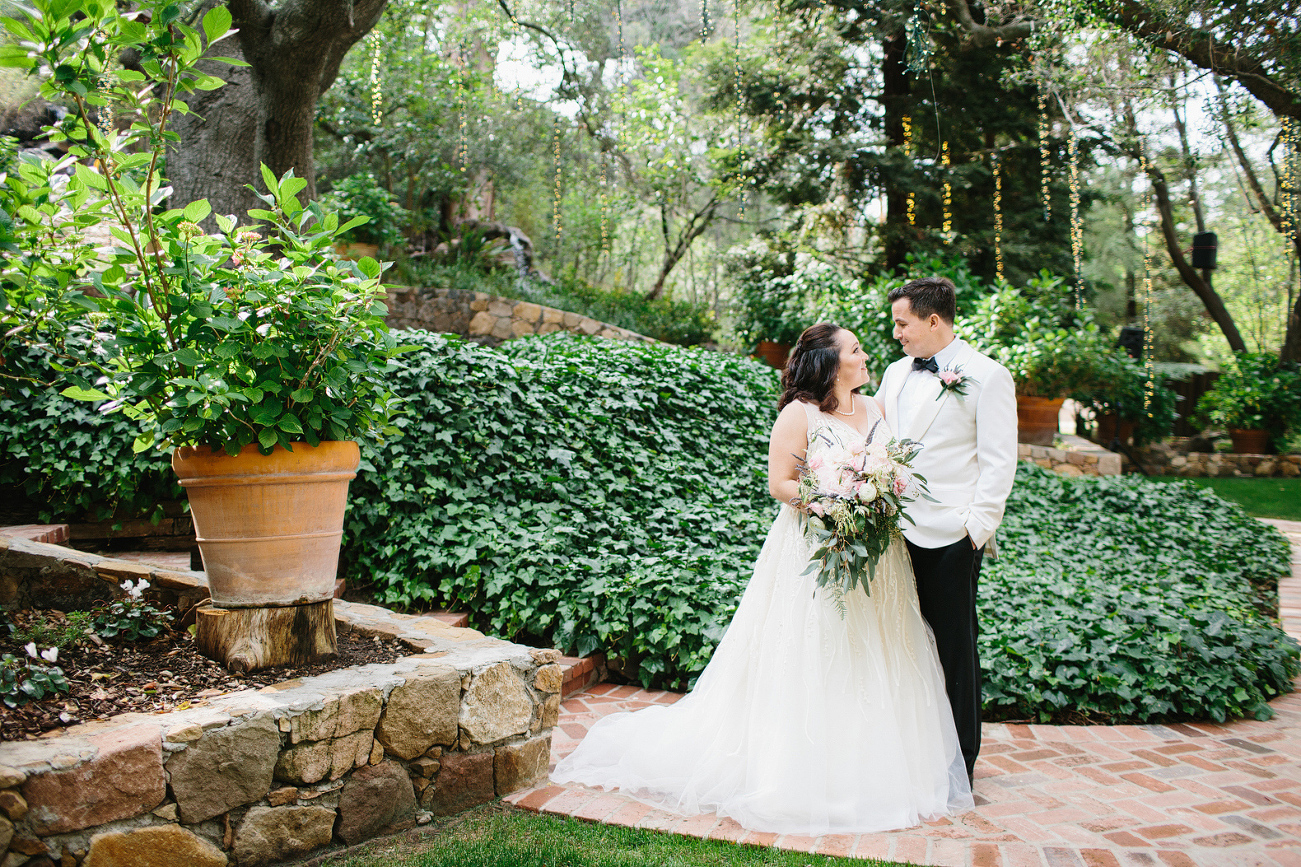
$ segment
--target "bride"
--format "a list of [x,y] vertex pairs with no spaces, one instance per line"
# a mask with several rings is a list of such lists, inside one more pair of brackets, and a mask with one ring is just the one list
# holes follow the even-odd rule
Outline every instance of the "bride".
[[789,834],[864,833],[905,827],[972,807],[973,800],[931,633],[920,613],[909,556],[902,540],[893,543],[879,561],[869,596],[860,588],[845,596],[843,616],[830,596],[816,591],[800,512],[788,504],[797,492],[799,463],[823,447],[890,438],[877,402],[854,391],[869,381],[865,355],[852,332],[826,322],[807,328],[795,347],[782,378],[783,392],[769,447],[769,490],[781,505],[732,621],[693,691],[672,705],[610,715],[596,722],[579,746],[556,766],[552,780],[614,790],[678,814],[714,813],[732,818],[747,829]]

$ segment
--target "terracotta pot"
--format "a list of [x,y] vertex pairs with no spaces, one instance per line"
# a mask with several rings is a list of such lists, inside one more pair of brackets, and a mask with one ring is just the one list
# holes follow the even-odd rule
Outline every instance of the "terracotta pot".
[[1240,454],[1270,454],[1271,438],[1267,431],[1252,429],[1230,429],[1229,433],[1233,446],[1233,452]]
[[1060,398],[1050,399],[1017,395],[1018,442],[1033,445],[1051,445],[1059,428],[1059,415],[1064,399]]
[[1135,425],[1134,421],[1122,420],[1115,414],[1108,413],[1099,416],[1097,423],[1097,443],[1105,447],[1115,439],[1119,439],[1121,443],[1128,444],[1134,433]]
[[292,452],[278,446],[266,457],[252,444],[233,457],[204,447],[181,447],[173,454],[172,465],[186,491],[214,606],[226,608],[275,607],[318,602],[333,598],[348,485],[359,463],[359,448],[353,441],[325,442],[314,448],[305,443],[294,443]]
[[791,347],[786,344],[769,341],[759,341],[754,354],[779,371],[784,369],[789,356]]
[[335,245],[335,251],[342,258],[358,262],[362,257],[378,258],[379,244],[364,242],[340,242]]

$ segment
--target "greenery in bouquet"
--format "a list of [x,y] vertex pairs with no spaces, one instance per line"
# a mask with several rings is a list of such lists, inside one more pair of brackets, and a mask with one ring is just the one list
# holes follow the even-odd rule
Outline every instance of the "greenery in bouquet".
[[[30,13],[2,20],[14,40],[0,52],[0,62],[43,76],[42,96],[71,107],[65,121],[49,129],[50,139],[68,143],[62,160],[25,159],[0,180],[0,208],[12,218],[11,253],[0,267],[0,325],[8,341],[41,347],[57,361],[71,397],[102,402],[105,411],[122,410],[146,429],[135,446],[203,444],[233,454],[254,442],[265,454],[278,444],[362,437],[386,430],[397,403],[385,381],[397,346],[384,323],[382,267],[376,260],[338,261],[331,250],[338,237],[360,221],[341,224],[337,215],[297,199],[306,182],[290,173],[278,179],[263,167],[265,208],[249,213],[260,225],[241,227],[233,216],[214,215],[215,235],[200,227],[212,211],[203,199],[177,209],[164,207],[170,190],[160,172],[166,150],[177,138],[166,128],[172,113],[187,110],[176,94],[223,84],[195,67],[205,46],[228,35],[231,16],[221,5],[205,13],[200,31],[185,24],[181,5],[156,1],[125,12],[112,3],[65,3],[36,0]],[[91,228],[107,229],[113,242],[100,248],[85,237]],[[9,377],[30,378],[26,370],[5,369]],[[132,69],[118,65],[127,56],[137,58]]]
[[[815,432],[807,461],[801,466],[798,492],[794,504],[805,513],[806,533],[815,548],[807,574],[816,574],[818,588],[827,588],[844,614],[843,598],[860,584],[869,595],[877,563],[894,539],[900,536],[899,522],[906,517],[905,504],[926,495],[925,479],[911,471],[911,462],[921,447],[909,440],[892,440],[888,443],[857,442],[848,447],[840,446],[824,431]],[[817,441],[825,442],[827,446],[815,448]]]
[[1209,424],[1226,429],[1263,430],[1269,433],[1276,446],[1284,447],[1289,434],[1301,428],[1301,366],[1270,353],[1239,353],[1200,400],[1197,407],[1198,414]]

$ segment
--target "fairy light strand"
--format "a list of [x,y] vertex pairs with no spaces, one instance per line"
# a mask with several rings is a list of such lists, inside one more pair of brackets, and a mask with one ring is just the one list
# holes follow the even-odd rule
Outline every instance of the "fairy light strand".
[[746,158],[744,138],[744,108],[740,59],[740,38],[741,20],[738,0],[734,0],[734,30],[733,63],[738,162],[741,189],[738,218],[744,221],[748,199],[749,178],[746,169]]
[[464,37],[459,42],[458,52],[460,61],[457,74],[458,108],[458,135],[457,158],[460,172],[464,174],[467,170],[468,164],[468,87],[466,79],[466,69],[468,58]]
[[609,223],[608,161],[605,154],[601,152],[599,156],[601,168],[600,184],[601,194],[600,219],[601,245],[600,249],[602,254],[608,256],[610,252],[610,243],[608,227]]
[[994,195],[995,243],[996,277],[1001,282],[1004,278],[1004,263],[1002,247],[1002,236],[1004,226],[1002,204],[1002,171],[1000,155],[995,152],[992,156],[992,166],[994,185]]
[[942,145],[942,164],[944,171],[942,231],[947,239],[952,235],[952,187],[950,170],[951,166],[951,158],[949,142],[945,140]]
[[1051,170],[1049,134],[1050,130],[1047,109],[1047,102],[1046,95],[1041,88],[1038,94],[1038,133],[1039,143],[1041,199],[1045,224],[1051,221]]
[[554,117],[553,128],[554,185],[553,206],[553,230],[556,249],[559,250],[562,232],[561,209],[561,183],[562,177],[561,170],[560,117],[557,113]]
[[1068,142],[1068,152],[1070,167],[1070,232],[1075,282],[1075,301],[1077,309],[1082,309],[1083,301],[1082,257],[1083,251],[1083,230],[1080,217],[1081,189],[1078,136],[1072,124]]
[[[1143,282],[1142,287],[1144,351],[1146,370],[1144,393],[1144,411],[1151,418],[1151,407],[1154,390],[1155,372],[1152,344],[1151,312],[1153,288],[1152,269],[1153,253],[1149,229],[1145,229],[1143,235]],[[1146,216],[1152,214],[1152,190],[1148,173],[1149,166],[1145,147],[1141,162],[1141,166],[1144,177],[1148,182],[1145,190],[1143,212]]]
[[381,42],[380,34],[376,31],[372,30],[370,37],[372,45],[370,77],[369,75],[371,119],[375,126],[381,126],[383,121],[382,104],[382,93],[380,77]]
[[702,44],[707,40],[710,30],[708,0],[701,0],[700,7],[700,28],[699,30],[700,40]]
[[1295,236],[1301,229],[1301,122],[1285,116],[1281,118],[1280,138],[1284,146],[1282,170],[1279,175],[1279,199],[1282,234],[1286,242],[1289,257],[1294,257],[1296,252]]
[[[912,124],[910,115],[904,115],[902,119],[903,141],[904,156],[911,157],[912,149]],[[910,226],[916,226],[916,196],[915,192],[909,192],[907,198],[907,219]]]

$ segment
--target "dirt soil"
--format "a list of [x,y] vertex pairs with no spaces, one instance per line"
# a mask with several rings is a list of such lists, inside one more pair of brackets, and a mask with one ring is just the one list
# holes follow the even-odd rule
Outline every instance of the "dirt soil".
[[[339,631],[337,659],[299,667],[282,666],[245,674],[231,674],[216,662],[200,655],[188,630],[169,631],[156,639],[131,642],[88,638],[60,651],[55,665],[63,671],[71,692],[10,708],[0,703],[0,740],[29,739],[85,721],[106,719],[127,712],[158,713],[192,707],[213,696],[272,685],[289,679],[321,674],[335,669],[371,663],[388,663],[417,652],[399,640],[387,640]],[[34,622],[57,626],[65,621],[62,612],[48,611],[9,612],[8,621],[22,633]],[[20,660],[28,657],[21,642],[9,630],[0,625],[0,653],[8,653]],[[42,650],[49,645],[38,642]]]

